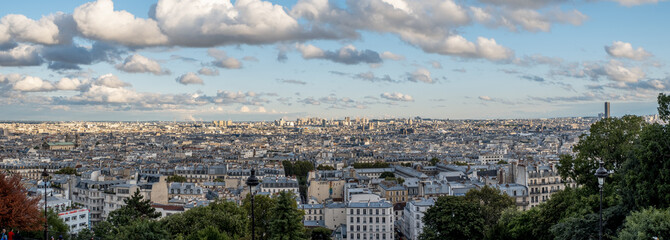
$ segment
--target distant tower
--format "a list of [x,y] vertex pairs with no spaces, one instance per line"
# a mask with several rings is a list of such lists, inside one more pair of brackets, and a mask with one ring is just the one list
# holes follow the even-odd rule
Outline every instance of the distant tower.
[[610,102],[605,102],[604,107],[604,117],[606,118],[610,118]]

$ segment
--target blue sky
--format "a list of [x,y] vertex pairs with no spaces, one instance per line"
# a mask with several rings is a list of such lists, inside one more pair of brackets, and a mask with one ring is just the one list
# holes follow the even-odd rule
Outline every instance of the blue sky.
[[99,0],[93,1],[18,1],[3,3],[0,11],[0,120],[267,120],[306,117],[342,118],[346,116],[374,118],[400,117],[461,118],[543,118],[573,116],[594,116],[601,112],[604,100],[612,102],[612,115],[655,114],[657,94],[670,90],[668,34],[665,23],[670,21],[668,2],[651,0],[579,1],[553,0],[480,0],[476,1],[436,0],[362,0],[340,1],[314,0],[282,1],[239,0],[199,0],[121,1]]

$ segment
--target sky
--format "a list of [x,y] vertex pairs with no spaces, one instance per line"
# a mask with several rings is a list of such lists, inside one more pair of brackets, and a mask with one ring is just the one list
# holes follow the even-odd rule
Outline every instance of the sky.
[[595,116],[603,111],[603,102],[610,101],[613,116],[656,114],[656,95],[670,90],[669,41],[670,3],[662,0],[423,0],[301,0],[263,1],[259,0],[57,1],[22,0],[3,2],[0,9],[0,120],[93,121],[174,121],[215,120],[258,121],[315,117],[331,119],[354,118],[408,118],[413,117],[453,119],[545,118]]

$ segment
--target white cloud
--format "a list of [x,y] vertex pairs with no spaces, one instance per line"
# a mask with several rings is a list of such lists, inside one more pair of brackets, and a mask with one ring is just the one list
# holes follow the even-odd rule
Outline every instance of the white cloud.
[[623,42],[619,41],[614,41],[612,46],[605,46],[605,49],[608,54],[613,57],[633,59],[634,60],[643,60],[653,55],[648,52],[641,47],[634,49],[630,43]]
[[313,45],[307,44],[296,44],[296,49],[301,52],[303,58],[306,59],[321,58],[325,56],[325,54],[323,50]]
[[59,90],[80,90],[80,89],[86,82],[80,80],[76,78],[62,78],[57,82],[55,83],[55,87]]
[[287,14],[282,6],[259,0],[238,0],[233,3],[229,0],[214,1],[210,0],[191,0],[187,1],[175,0],[160,0],[156,7],[155,16],[162,30],[170,37],[170,41],[174,44],[186,46],[209,47],[230,44],[262,44],[294,39],[299,35],[301,29],[297,20]]
[[434,83],[434,81],[431,77],[431,75],[430,71],[424,68],[418,68],[415,72],[411,73],[408,79],[410,81],[415,82]]
[[488,96],[480,96],[478,97],[480,100],[487,101],[492,101],[492,98]]
[[232,57],[228,57],[225,51],[213,48],[211,48],[207,51],[209,56],[214,57],[216,60],[212,62],[213,65],[221,68],[232,69],[238,69],[242,68],[242,63],[238,60]]
[[413,97],[412,96],[396,92],[392,93],[386,92],[380,95],[382,98],[393,101],[399,101],[410,102],[414,101]]
[[74,10],[73,17],[81,34],[88,38],[115,42],[130,46],[141,46],[162,45],[168,43],[168,37],[162,33],[156,21],[152,19],[146,19],[138,18],[126,11],[114,11],[114,6],[112,0],[99,0],[84,4],[78,7]]
[[26,92],[31,92],[50,91],[54,89],[53,84],[40,78],[31,76],[25,76],[14,83],[13,82],[12,90]]
[[156,75],[163,75],[170,74],[170,70],[163,70],[159,63],[152,59],[142,56],[138,54],[134,54],[129,56],[125,59],[123,63],[116,64],[117,69],[125,72],[134,73],[152,73]]
[[[55,14],[43,17],[38,21],[30,19],[23,15],[13,14],[6,15],[0,19],[0,43],[6,42],[13,40],[20,42],[27,42],[43,44],[60,44],[69,42],[71,40],[72,34],[65,30],[63,35],[55,21],[63,21],[63,18],[71,18],[70,16],[62,13]],[[68,27],[64,25],[63,28]]]
[[211,76],[217,76],[219,75],[219,71],[218,69],[214,69],[206,67],[202,67],[202,68],[198,70],[198,74],[202,75]]
[[381,58],[384,59],[396,60],[396,61],[400,60],[404,60],[405,58],[404,56],[395,54],[391,52],[387,51],[381,54]]
[[42,58],[39,55],[36,47],[29,45],[24,44],[20,44],[15,47],[5,51],[0,51],[0,66],[34,66],[41,65],[43,62]]
[[180,76],[177,78],[176,79],[177,82],[184,85],[194,84],[198,84],[203,85],[204,83],[202,79],[194,73],[190,72]]
[[131,84],[124,82],[121,80],[116,76],[110,73],[111,74],[106,74],[98,77],[93,83],[95,83],[92,85],[103,86],[109,88],[121,88],[129,86],[131,86]]
[[[659,0],[610,0],[616,2],[617,2],[622,5],[625,6],[629,7],[638,5],[654,3],[654,4],[659,2]],[[663,1],[665,0],[660,0]]]
[[615,60],[611,60],[608,64],[603,67],[607,76],[612,80],[620,82],[633,83],[637,82],[641,79],[645,77],[645,73],[641,68],[637,67],[632,67],[628,68],[624,66],[621,62]]

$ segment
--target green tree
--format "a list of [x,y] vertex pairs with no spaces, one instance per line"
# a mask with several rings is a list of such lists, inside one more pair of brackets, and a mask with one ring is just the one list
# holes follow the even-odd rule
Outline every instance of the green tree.
[[379,178],[389,178],[387,177],[394,178],[395,176],[396,175],[392,172],[383,172],[380,176]]
[[55,174],[59,174],[74,175],[79,176],[75,168],[69,167],[64,167],[66,168],[62,168],[55,172]]
[[159,222],[150,220],[143,218],[139,218],[126,225],[119,227],[118,233],[114,239],[137,239],[154,240],[158,240],[169,239],[170,235],[161,225]]
[[[273,211],[276,206],[276,200],[268,196],[262,195],[255,195],[254,200],[254,211],[256,235],[256,239],[264,240],[269,239],[270,235],[270,223],[274,217]],[[250,196],[249,193],[243,201],[242,206],[248,214],[247,215],[251,220],[251,209]],[[248,230],[251,231],[251,221],[249,221]]]
[[189,239],[200,240],[231,240],[232,238],[225,233],[222,233],[215,227],[211,225],[197,231],[196,234],[192,235]]
[[335,168],[329,165],[319,165],[317,168],[317,170],[335,170]]
[[640,133],[643,127],[647,125],[643,118],[637,116],[627,115],[621,118],[605,118],[595,123],[591,126],[589,134],[581,136],[579,143],[575,145],[573,149],[577,154],[575,158],[568,155],[562,155],[560,158],[559,172],[562,177],[573,179],[578,184],[590,190],[594,193],[597,192],[597,180],[594,175],[595,171],[599,166],[598,161],[600,160],[604,162],[604,167],[615,172],[607,180],[610,185],[618,185],[622,174],[619,170],[624,163],[631,155],[639,138]]
[[160,220],[162,227],[174,237],[180,236],[184,239],[198,239],[198,231],[211,226],[217,229],[219,233],[224,233],[233,239],[239,239],[247,235],[247,226],[249,219],[245,210],[233,202],[225,201],[218,201],[209,204],[209,206],[197,207],[180,214],[174,214],[166,217]]
[[468,200],[464,197],[452,196],[443,196],[438,198],[434,206],[428,209],[423,219],[424,227],[423,232],[418,239],[427,240],[450,239],[482,239],[484,236],[484,226],[485,220],[480,211],[480,205]]
[[619,233],[617,239],[622,240],[647,239],[654,239],[651,237],[658,237],[658,239],[667,239],[670,235],[670,209],[661,210],[653,208],[648,208],[641,211],[633,212],[630,216],[626,217],[623,227]]
[[167,182],[187,182],[187,181],[186,177],[181,176],[177,175],[173,175],[166,178]]
[[660,119],[664,120],[666,122],[670,122],[670,95],[667,95],[663,93],[659,93],[658,98],[657,96],[658,105],[657,109],[659,114]]
[[482,187],[484,188],[470,190],[466,193],[465,198],[467,200],[480,205],[481,215],[484,219],[484,224],[487,229],[493,228],[497,223],[503,210],[514,207],[515,203],[514,199],[506,194],[502,193],[500,190],[487,186]]
[[304,227],[302,223],[303,212],[297,209],[297,204],[295,199],[293,193],[284,191],[279,194],[277,198],[277,204],[274,213],[274,217],[270,224],[270,230],[271,234],[270,239],[277,240],[295,240],[306,239]]
[[330,237],[332,233],[332,230],[322,227],[317,227],[313,229],[311,229],[311,232],[310,237],[311,235],[311,240],[328,240],[332,239]]
[[[64,236],[68,236],[69,230],[69,226],[63,220],[59,218],[57,213],[52,209],[48,209],[47,214],[47,219],[49,236],[55,236],[56,238],[61,235]],[[43,230],[37,230],[35,231],[25,232],[24,237],[33,238],[43,238],[44,234]],[[44,211],[41,211],[42,216],[44,216]]]
[[432,166],[434,166],[439,162],[441,161],[436,157],[434,157],[430,159],[430,165]]
[[156,212],[155,208],[151,207],[151,203],[149,199],[144,199],[140,192],[138,188],[130,198],[124,199],[125,206],[113,211],[109,215],[109,222],[113,224],[116,227],[122,226],[130,223],[135,220],[142,219],[155,219],[161,216],[161,212]]
[[670,127],[667,125],[654,124],[645,127],[640,136],[639,140],[640,144],[635,155],[631,156],[628,162],[624,163],[623,170],[625,173],[623,184],[621,185],[624,202],[631,210],[638,210],[652,206],[658,208],[666,208],[670,207],[670,169],[670,136]]

